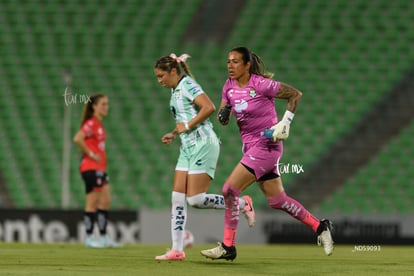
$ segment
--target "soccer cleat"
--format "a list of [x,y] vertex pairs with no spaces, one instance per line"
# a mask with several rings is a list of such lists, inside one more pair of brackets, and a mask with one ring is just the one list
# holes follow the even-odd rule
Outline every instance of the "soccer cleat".
[[90,236],[85,239],[85,247],[90,248],[104,248],[104,247],[100,241],[91,236]]
[[111,239],[111,238],[106,235],[103,236],[102,235],[98,241],[103,248],[113,248],[120,247],[122,246]]
[[230,260],[232,261],[236,258],[237,254],[236,247],[234,246],[228,247],[226,246],[222,243],[218,242],[218,246],[214,248],[205,250],[203,250],[199,253],[204,256],[213,260],[220,259]]
[[244,199],[246,203],[244,209],[243,207],[242,212],[248,223],[249,227],[253,227],[255,225],[256,221],[255,212],[254,210],[252,198],[250,196],[246,195],[247,196],[243,196],[243,200]]
[[333,244],[334,242],[332,238],[333,226],[332,222],[326,219],[324,219],[320,221],[320,225],[318,228],[318,233],[317,242],[318,246],[319,246],[323,245],[324,249],[326,255],[330,256],[333,252],[334,248]]
[[160,261],[181,261],[185,259],[185,254],[183,251],[167,250],[167,252],[165,254],[161,255],[155,257],[155,260]]

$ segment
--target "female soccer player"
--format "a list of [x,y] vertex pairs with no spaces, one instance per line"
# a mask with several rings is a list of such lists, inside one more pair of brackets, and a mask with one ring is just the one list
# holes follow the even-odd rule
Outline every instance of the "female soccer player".
[[[205,208],[224,209],[224,199],[222,195],[206,193],[215,173],[216,165],[219,155],[219,140],[216,135],[209,117],[215,110],[215,106],[201,87],[193,78],[185,59],[189,57],[186,53],[178,57],[174,54],[162,57],[155,62],[154,72],[158,81],[161,85],[171,90],[170,108],[176,123],[175,128],[161,138],[161,142],[168,145],[179,135],[181,141],[180,154],[176,165],[173,183],[172,200],[172,214],[171,223],[172,249],[160,256],[156,256],[154,260],[184,260],[183,241],[187,216],[186,200],[190,206],[197,208]],[[240,201],[240,207],[250,226],[254,226],[255,218],[252,201],[249,196],[244,196]]]
[[[106,162],[105,142],[106,134],[105,129],[102,123],[102,119],[108,114],[108,97],[99,93],[91,96],[89,100],[85,105],[83,112],[80,129],[76,134],[73,139],[83,153],[80,165],[80,172],[85,184],[86,199],[84,213],[84,222],[87,236],[85,242],[85,246],[98,248],[109,247],[114,247],[118,245],[107,236],[108,210],[110,206],[110,189],[108,183],[108,176],[106,172]],[[93,232],[95,220],[97,221],[100,234],[100,239],[93,239]]]
[[[261,59],[245,47],[238,47],[231,50],[228,55],[227,66],[229,77],[222,88],[222,100],[218,117],[221,124],[226,125],[229,121],[229,107],[236,118],[238,124],[243,145],[244,155],[224,184],[222,190],[226,205],[224,223],[224,232],[223,241],[215,248],[201,251],[202,255],[212,259],[220,259],[233,260],[237,257],[236,248],[236,233],[238,224],[239,210],[234,206],[238,206],[240,193],[256,180],[266,197],[269,205],[273,208],[282,210],[307,225],[318,234],[318,245],[323,244],[326,255],[331,255],[333,251],[333,241],[331,236],[332,224],[329,220],[320,220],[315,217],[297,201],[285,194],[278,167],[283,150],[283,145],[282,141],[288,137],[290,124],[292,120],[302,93],[296,89],[286,84],[271,79],[273,74],[267,72]],[[279,123],[274,104],[274,98],[284,99],[288,101],[287,110]],[[260,134],[266,129],[273,129],[273,136],[270,140]]]

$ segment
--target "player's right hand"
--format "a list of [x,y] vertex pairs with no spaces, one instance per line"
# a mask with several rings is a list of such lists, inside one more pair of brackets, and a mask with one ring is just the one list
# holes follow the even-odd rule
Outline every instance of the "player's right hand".
[[102,160],[101,155],[94,153],[91,155],[90,153],[90,158],[97,162],[98,163],[102,162],[100,161]]
[[175,135],[172,133],[168,133],[166,134],[161,138],[161,142],[168,145],[172,143],[172,142],[175,138]]
[[227,105],[220,109],[217,116],[219,121],[222,125],[227,125],[229,122],[230,117],[231,113],[231,108],[233,107],[229,104],[227,104]]

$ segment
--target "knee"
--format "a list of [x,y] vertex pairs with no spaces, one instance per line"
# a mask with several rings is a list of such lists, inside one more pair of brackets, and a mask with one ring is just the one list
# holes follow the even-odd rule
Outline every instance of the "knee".
[[105,209],[105,210],[109,209],[109,208],[111,204],[111,198],[109,197],[103,197],[99,199],[98,206],[99,209]]
[[201,193],[190,197],[187,197],[187,203],[192,207],[197,208],[201,208],[205,205],[205,201],[206,195],[205,193]]
[[102,190],[98,192],[98,203],[97,201],[98,208],[107,209],[109,209],[111,202],[111,197],[110,190],[108,185],[104,185],[103,189]]
[[229,193],[231,186],[229,184],[225,183],[222,188],[222,195],[225,197],[227,197]]
[[240,190],[239,190],[236,188],[227,183],[226,182],[223,186],[222,191],[222,195],[225,197],[227,197],[231,195],[236,196],[238,197],[240,194]]
[[281,209],[283,205],[286,201],[287,196],[285,192],[281,192],[281,193],[275,196],[274,196],[267,198],[268,203],[271,208],[276,209]]
[[88,193],[86,197],[85,206],[85,211],[91,212],[95,212],[99,205],[100,200],[99,195],[97,192],[93,191],[89,193]]

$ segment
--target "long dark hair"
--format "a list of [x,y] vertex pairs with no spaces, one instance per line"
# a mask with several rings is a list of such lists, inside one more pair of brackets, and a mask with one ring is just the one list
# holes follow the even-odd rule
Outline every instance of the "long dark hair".
[[96,105],[100,99],[106,97],[105,95],[101,94],[95,94],[91,96],[90,96],[88,101],[85,105],[83,109],[81,121],[81,126],[89,119],[92,117],[93,117],[94,112],[93,105]]
[[266,67],[264,63],[260,57],[254,53],[250,51],[247,47],[241,46],[240,47],[236,47],[230,50],[240,53],[242,55],[242,59],[244,64],[247,64],[247,62],[250,62],[251,64],[249,71],[250,74],[256,74],[262,76],[266,78],[272,78],[274,74],[270,72],[266,71]]

